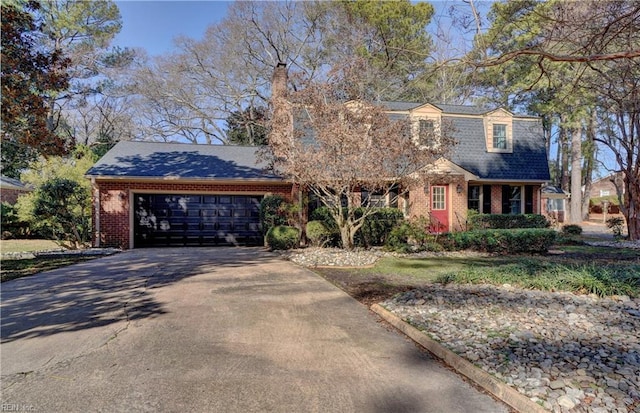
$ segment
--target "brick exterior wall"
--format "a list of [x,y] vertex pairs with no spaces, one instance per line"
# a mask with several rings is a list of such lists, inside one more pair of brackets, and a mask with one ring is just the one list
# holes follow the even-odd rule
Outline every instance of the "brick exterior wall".
[[492,185],[491,190],[491,214],[502,214],[502,185]]
[[[291,201],[295,191],[291,184],[281,183],[261,183],[227,184],[205,183],[171,182],[138,182],[116,181],[98,181],[94,187],[93,218],[94,225],[93,232],[93,246],[112,247],[127,249],[131,247],[131,208],[130,201],[132,193],[140,192],[149,193],[181,193],[215,194],[226,193],[239,195],[248,194],[279,194]],[[96,196],[99,196],[99,217],[96,213]],[[99,222],[99,228],[96,227],[96,217]]]
[[[429,188],[433,185],[448,185],[448,197],[447,202],[449,213],[448,217],[449,225],[448,231],[460,231],[465,229],[467,212],[467,184],[462,176],[447,183],[443,183],[435,181],[429,184]],[[410,189],[408,213],[409,218],[425,217],[429,220],[431,204],[430,192],[425,193],[424,185]],[[458,194],[457,190],[458,184],[462,188],[462,192]]]
[[28,193],[29,191],[14,189],[4,188],[0,188],[0,201],[13,205],[17,202],[18,197],[23,194]]
[[[280,183],[262,183],[230,184],[174,182],[138,182],[116,181],[98,181],[93,193],[94,198],[93,211],[94,232],[93,246],[125,248],[131,248],[131,194],[136,192],[149,193],[181,193],[216,194],[225,193],[241,195],[246,194],[279,194],[291,201],[297,199],[297,188],[290,184]],[[448,185],[449,231],[460,231],[466,229],[468,185],[462,176],[447,183],[434,182],[429,185]],[[407,211],[409,218],[423,217],[430,218],[430,192],[426,193],[423,185],[410,189],[407,206],[401,201],[398,206]],[[502,185],[491,185],[492,199],[491,213],[498,214],[502,213]],[[533,203],[534,213],[540,213],[540,186],[533,193]],[[99,217],[96,216],[96,196],[99,196]],[[456,192],[458,185],[462,188],[461,193]],[[96,227],[96,217],[99,222],[99,228]]]

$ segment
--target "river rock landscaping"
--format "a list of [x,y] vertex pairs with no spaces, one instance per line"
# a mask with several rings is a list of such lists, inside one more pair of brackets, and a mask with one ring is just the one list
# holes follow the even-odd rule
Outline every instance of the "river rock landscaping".
[[569,293],[556,293],[520,290],[507,286],[497,287],[485,285],[433,285],[404,293],[382,303],[386,308],[427,334],[432,338],[550,410],[556,412],[640,412],[640,300],[622,296],[602,299],[594,296],[580,296]]

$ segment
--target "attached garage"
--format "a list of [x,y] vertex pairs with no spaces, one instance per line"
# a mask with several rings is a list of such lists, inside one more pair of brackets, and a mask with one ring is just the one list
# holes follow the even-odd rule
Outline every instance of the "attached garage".
[[260,162],[256,147],[212,145],[199,145],[147,142],[120,142],[93,166],[87,173],[93,188],[93,246],[100,247],[136,248],[178,246],[259,245],[263,243],[259,209],[260,202],[265,195],[277,194],[292,200],[294,186],[280,177],[268,172]]
[[261,230],[259,208],[262,196],[217,194],[134,194],[135,204],[134,229],[134,247],[189,246],[244,245],[260,245],[263,239]]

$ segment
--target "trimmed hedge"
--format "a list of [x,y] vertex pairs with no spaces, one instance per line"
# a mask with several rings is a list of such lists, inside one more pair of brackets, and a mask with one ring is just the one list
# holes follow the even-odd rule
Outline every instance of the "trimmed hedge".
[[274,250],[284,250],[291,249],[297,246],[300,238],[300,231],[294,227],[279,225],[280,226],[275,226],[269,229],[266,235],[267,245]]
[[564,225],[562,228],[562,233],[566,235],[581,235],[583,231],[582,227],[578,225],[574,224],[570,224],[568,225]]
[[462,232],[444,234],[438,239],[446,250],[460,250],[469,249],[478,251],[502,254],[521,253],[541,253],[546,252],[551,245],[555,242],[557,234],[553,229],[544,229],[533,228],[529,229],[493,229]]
[[468,218],[468,224],[469,230],[492,229],[505,229],[528,228],[548,228],[551,224],[544,215],[534,214],[471,214]]
[[332,234],[330,232],[321,221],[309,221],[306,226],[306,233],[307,237],[313,246],[324,246],[330,239]]
[[[355,235],[354,241],[356,246],[361,247],[381,246],[385,244],[392,229],[401,224],[404,220],[404,216],[401,210],[394,208],[379,208],[373,214],[366,218],[364,224]],[[340,246],[340,236],[339,229],[328,207],[321,207],[314,210],[310,216],[311,221],[320,221],[329,232],[330,236],[327,244]],[[363,208],[356,208],[355,212],[356,217],[362,216]]]

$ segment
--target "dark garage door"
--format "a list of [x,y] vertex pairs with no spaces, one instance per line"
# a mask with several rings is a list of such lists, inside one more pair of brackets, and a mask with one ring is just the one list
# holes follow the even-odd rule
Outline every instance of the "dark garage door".
[[134,247],[171,246],[249,245],[262,245],[263,239],[260,226],[259,207],[261,196],[238,195],[210,195],[144,194],[135,194]]

